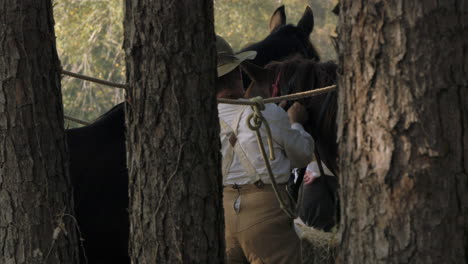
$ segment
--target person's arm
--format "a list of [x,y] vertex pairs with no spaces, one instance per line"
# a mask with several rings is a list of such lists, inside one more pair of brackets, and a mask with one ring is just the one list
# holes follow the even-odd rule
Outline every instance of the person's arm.
[[320,172],[319,170],[317,161],[316,161],[309,163],[309,164],[306,169],[306,171],[304,175],[304,179],[303,180],[304,184],[311,184],[316,178],[320,177]]
[[309,162],[313,159],[314,147],[314,143],[313,139],[310,134],[308,134],[300,123],[294,123],[290,125],[290,129],[286,130],[286,134],[284,138],[284,147],[286,155],[290,160],[292,168],[301,168],[306,167]]
[[276,106],[273,110],[274,120],[273,124],[271,128],[274,140],[283,147],[286,155],[291,162],[291,166],[294,168],[299,168],[306,167],[308,163],[312,160],[314,151],[314,141],[310,134],[307,133],[299,122],[299,121],[303,122],[304,116],[306,116],[305,110],[299,103],[299,108],[295,103],[287,113],[281,108]]

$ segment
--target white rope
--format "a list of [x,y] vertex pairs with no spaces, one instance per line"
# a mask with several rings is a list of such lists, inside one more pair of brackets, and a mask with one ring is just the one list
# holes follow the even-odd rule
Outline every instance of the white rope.
[[[266,99],[262,99],[263,104],[271,103],[275,103],[283,101],[295,100],[308,97],[330,92],[336,90],[336,85],[332,85],[326,87],[304,92],[297,93],[271,98]],[[115,83],[84,75],[64,70],[62,70],[62,73],[69,76],[84,80],[101,84],[117,88],[126,89],[129,87],[127,84],[123,84]],[[230,99],[224,99],[221,98],[217,99],[218,103],[234,104],[241,105],[248,105],[252,106],[257,104],[256,102],[246,101],[242,101]]]
[[[322,88],[316,89],[309,91],[296,93],[282,96],[264,99],[261,99],[262,103],[264,104],[271,103],[275,103],[283,101],[297,100],[298,99],[310,97],[326,93],[331,92],[336,90],[336,85],[332,85]],[[241,105],[248,105],[252,106],[257,104],[257,102],[249,101],[243,101],[231,99],[225,99],[219,98],[217,99],[218,103],[234,104]]]

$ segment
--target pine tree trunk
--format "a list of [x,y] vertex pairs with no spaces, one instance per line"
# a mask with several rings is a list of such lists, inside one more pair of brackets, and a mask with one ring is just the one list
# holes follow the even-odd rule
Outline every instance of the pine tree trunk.
[[215,55],[212,1],[202,0],[193,1],[153,0],[126,0],[125,29],[125,47],[127,59],[127,78],[130,85],[129,96],[132,105],[127,109],[128,138],[127,142],[129,174],[130,220],[130,255],[133,263],[200,263],[222,263],[224,256],[224,226],[221,186],[219,128],[214,88],[216,59]]
[[468,6],[463,0],[440,1],[364,1],[342,0],[339,27],[341,75],[339,83],[340,89],[339,133],[342,204],[342,241],[339,263],[466,263],[466,230],[468,181],[468,85],[467,81],[468,53],[468,32],[466,27]]
[[73,209],[66,151],[60,81],[60,64],[56,50],[51,1],[6,0],[0,6],[0,88],[0,264],[39,263],[77,263],[78,257],[77,241],[73,219],[70,213]]

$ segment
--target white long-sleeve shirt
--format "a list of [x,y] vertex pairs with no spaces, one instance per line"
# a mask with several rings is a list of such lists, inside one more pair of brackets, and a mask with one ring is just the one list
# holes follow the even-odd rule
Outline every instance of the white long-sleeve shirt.
[[[283,109],[274,104],[265,104],[266,108],[262,113],[269,125],[272,133],[275,156],[275,160],[270,162],[277,183],[287,183],[292,168],[299,167],[306,167],[313,157],[314,143],[312,138],[299,123],[290,124],[288,115]],[[249,160],[255,168],[261,179],[265,183],[270,183],[267,169],[258,146],[255,132],[249,129],[246,123],[247,118],[253,111],[249,106],[242,114],[237,132],[237,144],[240,143]],[[254,183],[253,177],[247,173],[235,154],[234,158],[224,183],[224,185],[229,185],[236,184],[241,185]],[[218,104],[219,118],[228,124],[232,124],[237,117],[239,113],[245,106],[228,104]],[[229,142],[228,134],[222,130],[220,136],[222,144],[221,150],[224,157],[226,154]],[[266,129],[262,124],[261,133],[265,148],[268,154]]]

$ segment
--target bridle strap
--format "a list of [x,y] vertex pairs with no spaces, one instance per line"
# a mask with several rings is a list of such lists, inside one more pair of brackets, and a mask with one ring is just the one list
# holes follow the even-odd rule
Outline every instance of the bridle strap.
[[279,85],[281,80],[282,74],[282,70],[280,70],[277,75],[276,78],[275,82],[272,85],[273,92],[272,93],[272,97],[276,97],[282,95],[289,95],[292,90],[291,86],[292,87],[293,87],[297,77],[297,73],[295,72],[288,81],[287,85],[286,85],[285,89],[281,89]]
[[272,97],[276,97],[279,96],[279,92],[280,92],[279,88],[279,84],[281,76],[281,73],[283,72],[280,71],[277,76],[276,79],[275,83],[273,84],[272,85],[273,90]]

